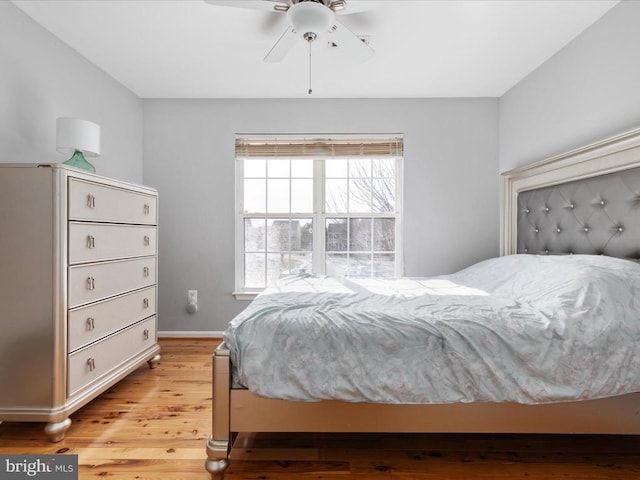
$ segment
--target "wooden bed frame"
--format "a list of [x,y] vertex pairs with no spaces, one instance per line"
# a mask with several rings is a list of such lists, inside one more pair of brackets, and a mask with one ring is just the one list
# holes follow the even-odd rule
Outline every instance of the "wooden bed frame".
[[[228,351],[222,343],[213,356],[213,429],[207,443],[207,458],[205,465],[213,480],[222,480],[229,463],[229,456],[234,439],[239,432],[315,432],[444,433],[556,433],[640,435],[640,393],[595,400],[537,405],[526,405],[511,403],[476,403],[432,405],[387,405],[336,401],[298,402],[262,398],[246,390],[231,389],[231,367]],[[516,253],[517,198],[520,192],[531,190],[620,171],[640,166],[640,128],[606,140],[503,174],[501,255]]]

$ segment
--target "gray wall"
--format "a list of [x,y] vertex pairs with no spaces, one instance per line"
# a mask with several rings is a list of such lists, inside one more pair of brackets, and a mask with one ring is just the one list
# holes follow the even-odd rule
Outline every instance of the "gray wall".
[[623,1],[499,99],[500,134],[500,172],[531,163],[608,137],[640,126],[640,1]]
[[[233,299],[234,277],[234,134],[241,133],[405,133],[404,188],[404,250],[405,274],[410,276],[448,273],[475,262],[498,254],[499,237],[498,196],[498,108],[497,99],[281,100],[143,100],[144,132],[144,182],[160,190],[159,287],[160,331],[220,331],[247,303]],[[196,315],[187,314],[185,309],[187,289],[198,289],[200,309]]]
[[142,100],[36,23],[10,2],[0,0],[0,162],[7,163],[40,162],[64,162],[69,156],[56,152],[55,121],[58,116],[72,116],[94,121],[101,126],[101,156],[91,160],[98,173],[138,183],[142,183]]

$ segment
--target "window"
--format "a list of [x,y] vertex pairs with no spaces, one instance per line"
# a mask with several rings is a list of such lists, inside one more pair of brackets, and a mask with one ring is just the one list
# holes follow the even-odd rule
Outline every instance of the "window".
[[401,219],[401,177],[403,140],[401,136],[340,137],[324,138],[295,137],[279,138],[241,136],[236,139],[237,209],[236,289],[238,293],[258,291],[273,284],[277,279],[290,274],[311,273],[344,276],[393,276],[402,274],[400,245]]

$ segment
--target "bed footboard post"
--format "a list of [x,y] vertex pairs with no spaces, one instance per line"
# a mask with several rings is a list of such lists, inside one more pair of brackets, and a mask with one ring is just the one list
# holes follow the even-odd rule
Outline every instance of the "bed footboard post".
[[207,459],[205,463],[205,468],[211,475],[211,480],[222,480],[229,463],[229,455],[231,447],[230,426],[230,371],[229,352],[223,343],[214,351],[212,362],[212,377],[213,400],[212,423],[212,433],[207,442]]

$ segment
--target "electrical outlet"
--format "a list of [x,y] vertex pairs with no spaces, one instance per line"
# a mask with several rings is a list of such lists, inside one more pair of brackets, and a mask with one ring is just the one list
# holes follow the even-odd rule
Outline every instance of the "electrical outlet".
[[191,303],[196,304],[197,302],[197,290],[188,290],[188,303]]

